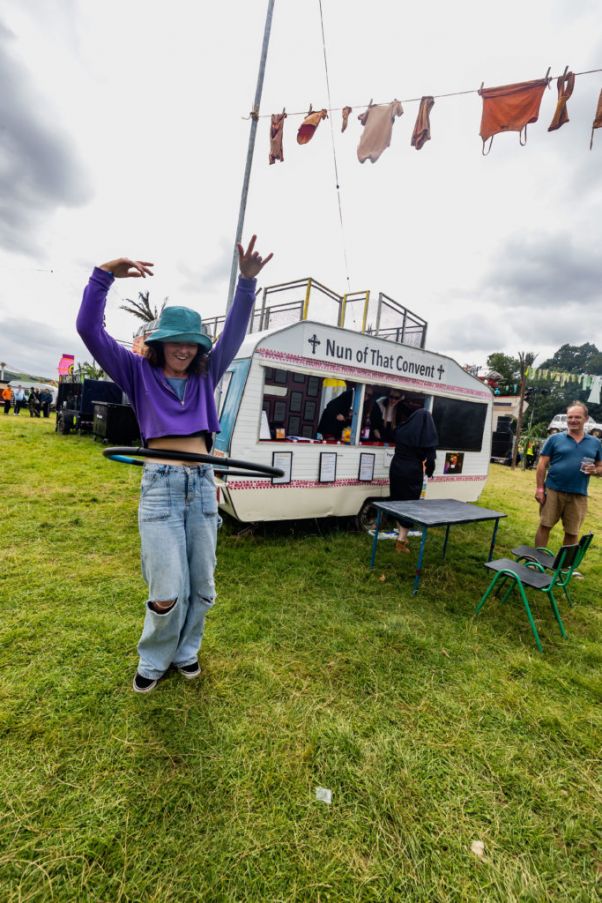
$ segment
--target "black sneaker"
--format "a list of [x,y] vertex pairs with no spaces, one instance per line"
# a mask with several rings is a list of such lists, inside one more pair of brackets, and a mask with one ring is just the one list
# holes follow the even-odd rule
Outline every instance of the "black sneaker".
[[157,685],[159,679],[150,679],[145,677],[138,673],[136,673],[133,682],[133,691],[140,693],[150,693]]
[[199,676],[201,672],[201,668],[197,661],[187,665],[181,666],[176,666],[179,673],[187,679],[193,679]]

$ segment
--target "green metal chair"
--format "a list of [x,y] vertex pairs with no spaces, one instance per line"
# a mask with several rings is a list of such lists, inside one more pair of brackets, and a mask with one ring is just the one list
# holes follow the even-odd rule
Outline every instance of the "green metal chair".
[[525,590],[526,587],[545,593],[548,597],[563,638],[566,638],[566,633],[553,592],[563,576],[563,572],[570,568],[579,550],[579,544],[561,547],[554,560],[553,573],[547,574],[543,565],[535,561],[530,561],[525,565],[511,559],[504,558],[484,563],[484,566],[496,572],[476,608],[477,615],[499,582],[502,587],[507,580],[512,581],[501,598],[502,604],[506,601],[514,589],[518,589],[539,651],[543,653],[543,649]]
[[[579,542],[579,549],[571,566],[565,569],[556,586],[562,588],[569,604],[572,608],[573,602],[569,590],[569,583],[580,565],[593,540],[593,533],[583,534]],[[516,556],[518,561],[533,561],[538,563],[548,570],[554,570],[555,556],[552,551],[544,547],[533,547],[522,545],[512,550],[512,554]]]

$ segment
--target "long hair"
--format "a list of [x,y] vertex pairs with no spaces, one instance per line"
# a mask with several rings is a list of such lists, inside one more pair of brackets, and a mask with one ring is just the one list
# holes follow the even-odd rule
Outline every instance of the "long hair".
[[[187,375],[202,375],[206,374],[208,367],[208,356],[199,345],[197,352],[186,370]],[[145,346],[146,350],[145,355],[152,367],[162,368],[165,364],[165,356],[162,342],[157,342]]]

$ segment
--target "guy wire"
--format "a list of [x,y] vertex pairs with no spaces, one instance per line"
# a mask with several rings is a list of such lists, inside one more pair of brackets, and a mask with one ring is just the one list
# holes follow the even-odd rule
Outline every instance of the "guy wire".
[[[345,268],[345,276],[347,283],[348,290],[351,291],[348,262],[346,248],[342,209],[342,202],[337,163],[334,133],[333,119],[329,116],[331,136],[335,178],[340,222],[342,243]],[[329,107],[331,104],[331,97],[328,68],[322,5],[322,0],[318,0],[319,4],[325,72],[328,100]]]

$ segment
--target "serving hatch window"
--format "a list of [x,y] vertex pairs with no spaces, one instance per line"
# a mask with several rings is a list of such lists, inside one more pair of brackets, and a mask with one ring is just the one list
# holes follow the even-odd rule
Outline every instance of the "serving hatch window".
[[[274,440],[298,439],[315,440],[321,438],[320,427],[323,412],[328,403],[347,392],[346,398],[351,397],[351,410],[354,394],[352,386],[342,380],[319,377],[303,372],[268,367],[265,368],[262,404],[262,428],[259,438]],[[351,416],[347,421],[351,424]]]
[[350,444],[391,444],[398,419],[386,424],[386,416],[397,402],[403,401],[403,410],[429,406],[429,399],[421,394],[394,387],[375,384],[363,384],[332,377],[320,377],[301,372],[265,367],[260,436],[260,440],[282,441],[299,439]]

